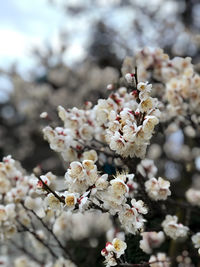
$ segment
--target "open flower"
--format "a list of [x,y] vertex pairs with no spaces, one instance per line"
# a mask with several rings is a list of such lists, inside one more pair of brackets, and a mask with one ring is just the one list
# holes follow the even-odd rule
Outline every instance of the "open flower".
[[159,177],[158,179],[154,178],[152,178],[149,180],[145,182],[145,188],[147,193],[150,198],[157,201],[158,200],[166,200],[169,195],[171,195],[171,191],[169,190],[170,184],[170,182],[163,179],[164,178]]
[[118,265],[116,259],[121,257],[122,254],[123,256],[125,249],[126,251],[127,246],[125,242],[117,238],[116,238],[111,242],[107,242],[105,247],[101,252],[102,256],[106,257],[105,258],[105,262],[107,267],[112,266]]
[[124,181],[118,178],[114,179],[110,181],[111,186],[111,190],[115,196],[116,195],[118,197],[120,197],[125,194],[129,191],[128,187],[124,182]]
[[200,255],[200,232],[199,232],[197,233],[191,237],[193,243],[195,248],[197,248]]
[[141,233],[142,239],[140,242],[140,247],[145,253],[150,254],[152,253],[153,249],[158,247],[164,242],[165,238],[164,234],[161,230],[160,232],[145,232]]
[[77,202],[77,198],[75,194],[73,193],[69,193],[66,191],[63,195],[65,198],[65,203],[66,207],[70,209],[74,209]]
[[49,193],[47,197],[45,199],[46,202],[49,207],[54,210],[59,210],[61,206],[61,203],[59,199],[55,197],[52,193]]
[[122,254],[123,256],[125,249],[126,251],[127,246],[125,242],[117,238],[115,238],[112,242],[112,244],[114,248],[114,250],[113,250],[116,254],[116,255],[118,259]]
[[177,216],[175,216],[167,215],[165,219],[162,223],[162,226],[166,235],[167,235],[173,239],[176,240],[178,238],[185,238],[187,236],[189,229],[188,227],[183,225],[184,224],[178,223],[178,219]]

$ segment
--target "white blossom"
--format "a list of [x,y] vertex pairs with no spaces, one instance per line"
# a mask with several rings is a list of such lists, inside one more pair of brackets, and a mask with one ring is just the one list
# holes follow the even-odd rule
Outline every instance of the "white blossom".
[[160,232],[145,232],[141,233],[142,239],[140,242],[140,247],[145,253],[150,254],[152,253],[153,249],[158,247],[163,243],[165,239],[164,234],[161,230]]
[[189,202],[193,205],[200,206],[200,190],[192,188],[191,188],[187,190],[186,193],[186,197]]
[[187,236],[189,229],[188,227],[183,225],[184,224],[178,223],[178,219],[177,216],[175,216],[167,215],[165,219],[162,223],[162,226],[165,233],[167,235],[171,238],[175,240],[178,238],[185,238]]
[[151,199],[156,200],[166,200],[168,196],[172,195],[171,194],[171,191],[169,190],[170,184],[170,182],[163,179],[164,178],[159,177],[158,179],[154,178],[152,178],[145,182],[145,187],[146,191]]
[[191,238],[195,248],[197,248],[200,255],[200,232],[197,233],[193,235],[192,236]]

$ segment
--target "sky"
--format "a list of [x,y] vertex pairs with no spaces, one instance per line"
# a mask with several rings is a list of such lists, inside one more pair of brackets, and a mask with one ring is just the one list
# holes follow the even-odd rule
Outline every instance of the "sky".
[[58,12],[54,7],[48,4],[46,0],[7,0],[5,1],[1,1],[0,18],[0,68],[6,68],[16,61],[19,62],[19,67],[23,69],[27,69],[31,67],[33,63],[33,59],[31,56],[31,49],[35,46],[42,47],[47,40],[56,43],[58,32],[64,21],[64,16],[62,12]]
[[[7,0],[1,1],[0,16],[0,69],[8,70],[13,63],[17,63],[17,69],[25,78],[36,63],[33,56],[31,55],[33,47],[44,47],[46,41],[52,43],[56,48],[56,43],[58,46],[58,40],[59,30],[62,26],[64,21],[64,14],[56,10],[54,6],[48,4],[47,0]],[[9,92],[13,91],[12,85],[7,76],[0,74],[0,103],[5,102],[8,98]]]
[[[108,25],[115,28],[116,31],[120,32],[121,37],[125,40],[129,39],[129,43],[130,47],[137,47],[136,39],[134,33],[129,31],[132,27],[132,21],[139,15],[141,18],[141,25],[145,30],[145,35],[142,39],[145,45],[156,46],[152,39],[152,35],[156,42],[158,37],[157,32],[153,25],[149,21],[145,15],[138,11],[122,5],[120,8],[113,8],[115,4],[123,0],[96,0],[98,9],[91,4],[93,0],[5,0],[1,1],[0,16],[0,68],[8,69],[12,64],[17,62],[18,70],[25,77],[29,71],[33,69],[36,62],[34,57],[31,53],[34,47],[39,47],[44,53],[48,42],[55,51],[59,49],[60,45],[59,35],[61,30],[66,30],[69,35],[69,45],[66,53],[63,57],[64,62],[69,66],[84,59],[87,55],[87,48],[90,42],[92,27],[96,21],[100,18]],[[176,11],[176,2],[172,0],[150,0],[150,9],[156,10],[157,6],[162,3],[158,16],[172,16]],[[87,12],[76,16],[72,16],[68,17],[64,11],[61,5],[53,5],[49,4],[50,1],[60,3],[67,3],[72,6],[79,4],[87,6]],[[148,4],[149,0],[129,0],[139,6],[145,7]],[[120,50],[119,53],[124,52]]]
[[[70,36],[70,44],[67,53],[64,57],[64,61],[70,64],[71,62],[80,60],[84,58],[86,54],[87,45],[90,37],[89,33],[94,21],[101,17],[107,21],[111,26],[115,25],[116,29],[122,34],[125,39],[127,38],[127,33],[125,29],[125,25],[131,24],[134,17],[134,10],[130,10],[125,7],[114,10],[112,5],[121,1],[122,0],[96,0],[99,4],[98,8],[95,9],[91,4],[91,0],[67,0],[68,4],[74,5],[81,3],[88,6],[88,13],[81,15],[68,18],[62,9],[62,5],[52,5],[48,3],[48,0],[6,0],[1,2],[0,17],[0,68],[8,68],[13,62],[18,62],[18,69],[21,74],[26,70],[31,70],[34,64],[34,58],[31,54],[33,47],[39,47],[45,49],[45,45],[48,41],[55,50],[59,48],[59,33],[61,29],[66,29]],[[141,5],[145,5],[148,0],[130,0]],[[157,4],[164,0],[151,0],[151,7],[154,8]],[[65,0],[49,0],[50,1],[60,3],[65,2]],[[167,11],[165,6],[165,8],[165,14]]]

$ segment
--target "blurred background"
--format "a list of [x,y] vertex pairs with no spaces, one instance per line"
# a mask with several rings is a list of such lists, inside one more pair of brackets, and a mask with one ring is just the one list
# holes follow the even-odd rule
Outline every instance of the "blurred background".
[[41,164],[43,169],[63,174],[63,166],[61,161],[49,147],[42,137],[42,128],[48,123],[41,120],[40,113],[46,110],[57,126],[59,122],[56,113],[57,105],[61,105],[66,108],[75,106],[82,107],[85,101],[90,100],[94,102],[100,97],[105,97],[107,84],[117,81],[120,75],[121,64],[125,56],[133,56],[137,50],[146,46],[163,48],[171,56],[191,56],[194,63],[198,63],[200,58],[200,0],[64,0],[36,0],[32,1],[24,0],[10,0],[1,2],[0,17],[0,153],[1,158],[5,155],[10,154],[22,163],[25,168],[31,171],[37,164]]

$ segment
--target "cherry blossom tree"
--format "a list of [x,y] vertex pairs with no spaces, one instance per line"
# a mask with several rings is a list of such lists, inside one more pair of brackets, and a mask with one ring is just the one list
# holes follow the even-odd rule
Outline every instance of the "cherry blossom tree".
[[64,164],[63,174],[58,177],[50,169],[47,173],[39,164],[31,173],[25,171],[19,162],[7,155],[0,164],[0,205],[1,261],[2,266],[43,266],[47,267],[70,266],[156,266],[198,266],[200,247],[199,210],[200,202],[199,164],[200,154],[199,144],[200,100],[200,77],[189,57],[184,58],[178,57],[171,58],[160,49],[143,48],[132,57],[125,58],[121,72],[121,78],[107,85],[107,96],[100,99],[94,104],[87,100],[83,108],[65,108],[59,105],[58,110],[59,122],[51,117],[45,107],[40,116],[46,125],[43,129],[44,138],[48,143],[51,149],[59,155]]

